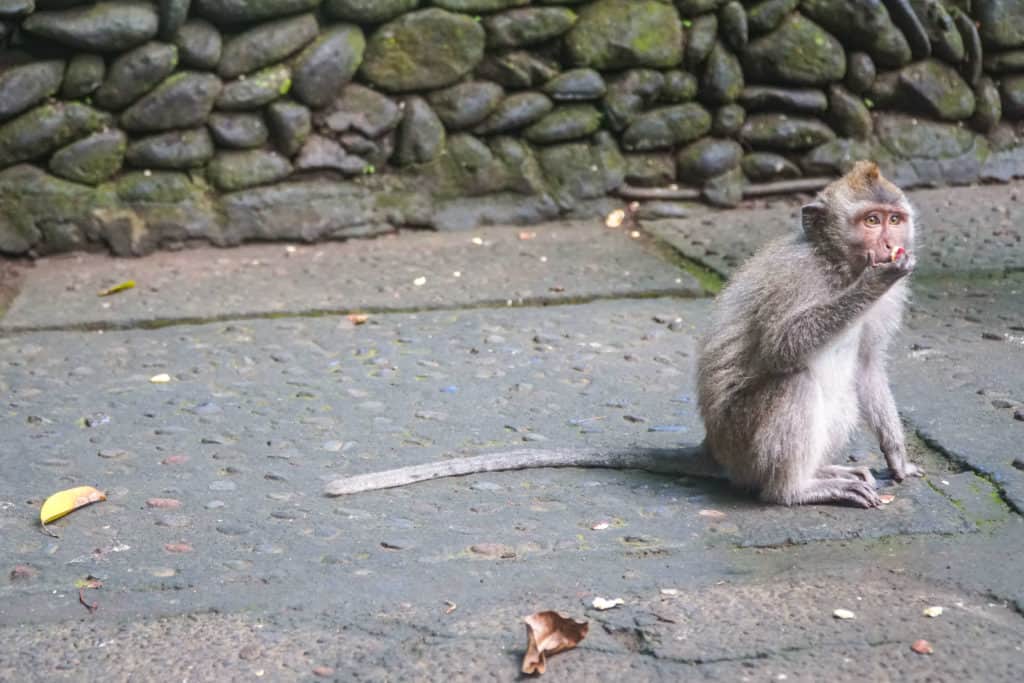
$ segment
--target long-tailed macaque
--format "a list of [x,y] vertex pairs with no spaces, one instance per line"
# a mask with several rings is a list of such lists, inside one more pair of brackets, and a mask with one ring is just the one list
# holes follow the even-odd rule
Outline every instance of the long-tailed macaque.
[[342,495],[450,476],[538,467],[587,467],[632,468],[664,473],[724,477],[768,502],[784,504],[843,503],[869,508],[881,504],[870,469],[832,464],[830,459],[842,451],[862,418],[873,429],[895,480],[921,473],[907,458],[902,428],[885,372],[886,347],[899,325],[906,295],[906,277],[913,269],[914,212],[901,190],[881,176],[876,164],[861,161],[802,208],[802,231],[767,245],[740,269],[717,298],[698,360],[698,399],[707,434],[702,445],[681,450],[655,449],[609,452],[581,449],[530,449],[481,455],[338,480],[327,484],[326,495]]

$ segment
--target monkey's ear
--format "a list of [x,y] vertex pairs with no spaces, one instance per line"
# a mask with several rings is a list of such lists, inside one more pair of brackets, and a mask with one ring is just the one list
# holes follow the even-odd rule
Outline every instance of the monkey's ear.
[[827,216],[827,210],[824,204],[821,200],[817,199],[801,207],[801,224],[804,231],[809,237],[817,231],[818,226],[824,222]]

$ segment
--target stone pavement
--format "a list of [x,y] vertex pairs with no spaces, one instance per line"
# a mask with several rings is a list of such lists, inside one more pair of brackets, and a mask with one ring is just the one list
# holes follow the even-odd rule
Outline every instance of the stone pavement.
[[[477,475],[334,499],[321,495],[325,482],[350,474],[521,447],[672,448],[701,440],[693,383],[696,338],[703,328],[717,274],[726,277],[750,245],[791,227],[795,202],[641,224],[639,234],[580,223],[447,234],[411,233],[372,241],[164,253],[136,261],[80,254],[21,267],[20,292],[0,322],[0,469],[0,680],[516,680],[525,642],[521,616],[548,608],[591,621],[590,634],[577,649],[550,658],[550,680],[860,680],[1019,681],[1024,673],[1024,261],[1017,185],[914,193],[923,222],[922,264],[905,330],[892,349],[892,377],[913,453],[928,475],[899,485],[881,480],[895,502],[871,511],[830,506],[766,507],[714,482],[625,471],[564,469]],[[37,508],[50,492],[80,484],[98,485],[109,498],[52,524],[58,539],[40,533]],[[883,472],[876,446],[863,435],[848,455]],[[104,583],[83,593],[95,613],[80,604],[76,583],[89,575]],[[96,293],[130,277],[137,287],[106,298]],[[590,606],[595,596],[625,600],[607,612]],[[918,638],[933,643],[931,656],[909,649]],[[853,610],[855,620],[834,619],[836,608]],[[945,608],[937,619],[921,615],[934,604]]]

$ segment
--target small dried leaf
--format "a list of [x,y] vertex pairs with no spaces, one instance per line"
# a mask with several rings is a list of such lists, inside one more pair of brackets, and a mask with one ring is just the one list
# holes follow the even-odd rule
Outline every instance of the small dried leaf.
[[880,494],[879,497],[880,500],[883,505],[887,505],[891,503],[895,500],[895,495],[889,494]]
[[855,613],[849,610],[840,608],[833,611],[833,616],[838,619],[844,620],[855,619]]
[[450,614],[457,609],[457,604],[451,601],[446,600],[445,603],[446,605],[445,614]]
[[537,237],[537,233],[532,231],[519,231],[518,236],[519,240],[526,241],[535,239]]
[[363,325],[368,321],[369,317],[367,314],[348,314],[347,319],[354,325]]
[[710,509],[703,509],[698,512],[699,516],[715,519],[721,519],[727,517],[726,513],[718,510]]
[[660,590],[660,594],[668,596],[676,596],[680,593],[678,589],[670,588],[664,588]]
[[600,522],[592,525],[590,529],[597,531],[609,529],[610,525],[608,522]]
[[546,669],[546,657],[574,647],[586,637],[590,625],[585,621],[576,621],[552,611],[543,611],[523,618],[527,631],[528,642],[522,665],[522,672],[526,674],[544,673]]
[[180,500],[168,498],[151,498],[146,501],[147,508],[174,509],[179,508],[183,505]]
[[185,553],[193,551],[193,547],[186,543],[169,543],[164,545],[165,551],[173,553]]
[[621,598],[609,599],[601,597],[595,597],[592,602],[593,607],[599,610],[606,610],[611,609],[619,605],[625,604],[625,600]]
[[932,618],[937,617],[943,614],[944,608],[940,606],[928,606],[923,611],[923,615]]
[[106,289],[99,292],[97,296],[104,297],[127,290],[132,289],[136,286],[135,280],[128,280]]
[[167,383],[171,381],[171,377],[166,373],[161,373],[151,377],[149,381],[152,383]]
[[621,209],[615,209],[606,216],[605,223],[606,227],[614,229],[620,227],[623,223],[627,213]]
[[911,649],[918,654],[932,654],[934,650],[931,644],[926,640],[920,639],[911,644]]
[[40,511],[40,520],[43,525],[50,523],[81,507],[100,501],[106,500],[106,494],[90,486],[81,486],[57,492],[46,499]]

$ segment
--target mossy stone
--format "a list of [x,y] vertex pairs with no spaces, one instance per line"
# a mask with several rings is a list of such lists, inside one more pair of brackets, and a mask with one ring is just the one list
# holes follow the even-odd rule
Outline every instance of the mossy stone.
[[428,99],[434,110],[446,126],[452,130],[460,130],[470,128],[482,122],[498,105],[504,95],[504,90],[495,83],[487,81],[467,81],[429,94]]
[[103,83],[94,95],[94,100],[98,106],[110,110],[119,110],[129,105],[154,87],[173,72],[178,62],[177,49],[174,45],[153,41],[140,46],[119,56],[111,63]]
[[291,174],[292,166],[288,159],[275,152],[266,150],[237,151],[219,152],[207,167],[207,176],[215,187],[224,192],[231,192],[279,181]]
[[532,88],[542,85],[558,75],[560,71],[560,65],[555,61],[538,53],[525,50],[513,50],[513,51],[488,55],[475,70],[476,77],[494,81],[510,89],[521,89]]
[[288,94],[292,85],[291,69],[283,63],[264,69],[237,80],[226,83],[216,99],[215,105],[218,110],[241,111],[258,109]]
[[56,175],[72,181],[92,185],[97,185],[113,176],[120,170],[124,157],[128,139],[121,130],[111,129],[94,133],[57,150],[49,161],[49,169]]
[[757,35],[767,33],[777,28],[782,22],[799,4],[800,0],[762,0],[747,10],[747,20],[750,33]]
[[743,156],[743,149],[737,142],[727,139],[718,139],[709,137],[698,140],[682,148],[676,155],[677,178],[686,182],[698,184],[738,167]]
[[530,125],[550,112],[554,106],[553,102],[545,95],[539,92],[524,92],[511,95],[503,99],[489,116],[473,130],[479,134],[490,134],[510,131]]
[[976,130],[987,134],[997,127],[1002,117],[1002,105],[998,89],[992,79],[986,76],[981,78],[974,90],[976,105],[975,112],[971,120],[972,125]]
[[266,112],[267,123],[273,142],[282,153],[289,157],[297,153],[312,131],[312,119],[310,110],[303,105],[289,100],[279,100],[267,107]]
[[1024,4],[1017,0],[974,0],[972,4],[972,17],[977,20],[980,36],[985,47],[993,49],[1006,49],[1024,46]]
[[865,141],[854,140],[839,138],[824,143],[807,152],[800,160],[800,165],[805,174],[814,176],[827,175],[841,175],[847,173],[858,160],[874,157],[872,147]]
[[852,92],[859,95],[868,91],[872,86],[876,77],[876,68],[874,62],[868,54],[863,52],[854,52],[849,55],[845,83],[846,87]]
[[531,7],[510,10],[489,16],[484,19],[484,25],[487,32],[487,46],[493,48],[508,48],[532,45],[556,38],[569,30],[577,22],[577,16],[571,9],[559,7]]
[[416,9],[419,4],[419,0],[324,0],[323,9],[330,17],[342,20],[370,24],[382,23],[390,20],[402,14]]
[[664,71],[664,81],[658,96],[659,101],[666,103],[673,104],[689,101],[695,98],[698,92],[698,83],[696,77],[687,72],[679,70]]
[[433,0],[433,4],[448,10],[467,13],[480,12],[493,12],[529,4],[531,0]]
[[732,208],[738,206],[743,198],[743,192],[746,180],[739,166],[707,180],[701,189],[701,193],[705,200],[715,206],[726,208]]
[[854,2],[847,0],[802,0],[799,11],[835,35],[841,35],[852,47],[868,52],[878,64],[888,67],[898,67],[908,64],[913,58],[910,46],[902,32],[895,26],[882,0],[869,0]]
[[440,88],[456,82],[473,70],[484,57],[485,32],[482,26],[470,17],[436,8],[431,8],[404,14],[382,26],[373,33],[367,43],[361,70],[362,76],[375,85],[387,91],[402,92]]
[[148,169],[184,170],[204,166],[213,156],[215,150],[209,134],[205,127],[191,129],[175,130],[134,139],[128,146],[125,159],[127,164],[135,168]]
[[665,77],[662,72],[650,69],[631,69],[615,78],[610,84],[604,99],[604,109],[609,124],[613,130],[622,130],[632,122],[639,114],[657,101],[664,87]]
[[876,119],[875,131],[880,142],[895,156],[911,159],[916,158],[936,159],[961,157],[975,146],[975,134],[968,129],[956,124],[937,122],[901,114],[881,114]]
[[624,155],[626,165],[625,180],[629,185],[640,187],[663,187],[675,182],[675,161],[672,155],[668,153],[635,153]]
[[51,102],[32,109],[0,125],[0,168],[42,157],[59,148],[84,136],[109,126],[111,122],[109,115],[77,102]]
[[947,10],[942,0],[910,0],[910,4],[918,18],[924,26],[931,44],[934,54],[938,57],[950,63],[957,64],[963,60],[965,55],[965,49],[962,38],[951,15]]
[[557,101],[581,101],[599,99],[606,93],[607,87],[603,77],[598,71],[588,68],[579,68],[567,71],[558,75],[544,84],[543,91],[553,99]]
[[16,116],[56,94],[61,85],[65,69],[65,63],[61,60],[48,60],[12,66],[0,72],[0,122]]
[[737,0],[729,0],[719,11],[719,21],[721,25],[723,38],[730,48],[735,51],[740,52],[747,46],[749,39],[749,30],[746,12],[742,4]]
[[62,98],[70,100],[86,97],[98,89],[103,82],[105,76],[106,66],[103,58],[98,55],[79,53],[72,57],[67,66],[60,92]]
[[293,60],[293,93],[296,98],[311,107],[318,108],[327,105],[341,88],[352,79],[362,62],[365,46],[365,40],[362,30],[356,25],[340,24],[324,31]]
[[269,131],[260,113],[246,112],[238,112],[232,113],[214,112],[208,119],[207,126],[216,144],[221,147],[233,149],[249,149],[262,146],[269,138]]
[[684,62],[687,68],[694,69],[703,64],[709,55],[716,42],[718,30],[718,20],[715,14],[707,14],[694,19],[687,32],[684,56]]
[[1012,119],[1017,119],[1024,118],[1024,74],[1003,77],[1000,81],[999,88],[1002,104],[1003,115]]
[[602,118],[600,112],[590,104],[571,104],[558,106],[523,131],[523,137],[530,142],[538,144],[550,144],[572,140],[588,136],[596,132],[600,127]]
[[265,22],[232,37],[224,44],[217,70],[223,78],[232,78],[255,71],[278,62],[297,52],[315,39],[318,33],[318,25],[313,13]]
[[726,2],[726,0],[676,0],[675,3],[681,15],[688,18],[712,12],[716,10]]
[[202,19],[191,19],[179,28],[172,40],[178,49],[180,62],[184,66],[197,69],[212,70],[216,68],[220,60],[223,49],[223,40],[219,31],[210,23]]
[[899,83],[900,97],[910,106],[939,119],[955,121],[969,118],[974,114],[975,102],[973,91],[957,70],[945,63],[934,59],[928,59],[917,62],[904,68],[900,72]]
[[825,124],[816,118],[769,113],[762,113],[749,116],[740,131],[740,138],[743,143],[757,149],[788,151],[798,151],[811,148],[835,138],[835,133]]
[[253,23],[313,10],[320,4],[322,0],[194,0],[193,14],[201,16],[219,24],[233,25]]
[[1024,72],[1024,49],[992,53],[986,53],[983,60],[984,70],[987,72],[997,74]]
[[841,79],[846,72],[846,61],[843,46],[837,39],[815,23],[794,12],[783,21],[777,29],[753,41],[744,53],[743,62],[747,77],[757,82],[799,85],[822,85]]
[[696,139],[707,133],[711,127],[711,117],[707,110],[695,103],[683,104],[657,108],[639,115],[622,135],[622,147],[628,151],[646,151],[669,147]]
[[158,0],[159,35],[162,40],[170,41],[185,21],[189,12],[193,0]]
[[38,11],[28,16],[22,23],[22,28],[28,32],[66,46],[83,50],[108,53],[122,52],[148,41],[157,35],[159,22],[156,10],[152,4],[144,2],[106,2],[56,11]]
[[751,111],[766,110],[820,113],[828,110],[828,99],[823,91],[813,88],[789,88],[769,86],[746,86],[741,93],[740,101],[747,110]]
[[681,64],[683,53],[683,37],[680,17],[673,5],[653,0],[598,0],[581,8],[576,24],[564,39],[571,64],[598,69],[622,69],[640,66],[668,68]]
[[728,104],[720,107],[715,111],[712,122],[712,131],[716,136],[723,137],[730,137],[735,135],[741,128],[746,118],[746,111],[742,106],[735,104]]
[[801,171],[797,165],[782,155],[768,152],[754,152],[745,155],[741,162],[741,167],[744,174],[749,180],[756,182],[767,182],[801,177]]
[[738,58],[721,42],[716,42],[705,63],[701,84],[700,96],[702,100],[715,104],[723,104],[736,101],[742,92],[744,85],[744,74]]
[[211,74],[188,72],[178,72],[171,76],[128,108],[121,116],[121,126],[130,131],[156,131],[177,128],[190,128],[205,122],[222,87],[220,79]]
[[314,122],[321,129],[325,128],[337,133],[354,130],[370,138],[377,138],[394,129],[401,122],[402,112],[395,100],[372,89],[351,81],[343,89],[331,105],[317,113]]
[[871,115],[862,98],[852,94],[840,85],[832,85],[829,89],[828,104],[830,121],[841,136],[858,139],[864,139],[871,135],[873,125]]
[[399,127],[395,155],[397,162],[404,165],[430,162],[438,156],[444,148],[446,136],[445,129],[440,119],[423,97],[411,97],[405,100],[403,119]]

